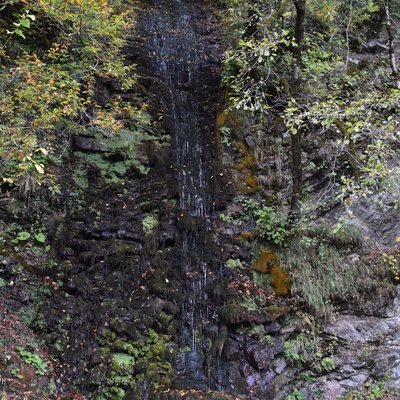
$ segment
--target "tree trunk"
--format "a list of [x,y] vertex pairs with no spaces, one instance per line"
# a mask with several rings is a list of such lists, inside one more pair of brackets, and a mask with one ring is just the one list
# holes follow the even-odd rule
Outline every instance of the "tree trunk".
[[296,45],[293,49],[292,53],[294,58],[295,74],[295,80],[299,79],[299,74],[302,63],[302,52],[304,33],[304,28],[306,8],[306,0],[294,0],[294,4],[296,9],[296,13],[295,36],[295,41]]
[[396,87],[398,89],[400,89],[400,78],[396,63],[394,44],[395,34],[391,20],[390,9],[389,4],[391,0],[385,0],[384,3],[385,11],[386,29],[388,34],[389,42],[389,58],[390,64],[392,71],[392,75],[395,81]]
[[[291,135],[292,176],[293,184],[289,219],[292,223],[300,216],[300,204],[303,193],[303,179],[301,155],[302,151],[301,140],[302,134],[300,129],[297,133]],[[299,84],[300,71],[302,64],[302,49],[304,34],[304,27],[306,7],[306,0],[293,1],[296,9],[295,41],[296,45],[292,51],[294,62],[294,84],[297,88]]]

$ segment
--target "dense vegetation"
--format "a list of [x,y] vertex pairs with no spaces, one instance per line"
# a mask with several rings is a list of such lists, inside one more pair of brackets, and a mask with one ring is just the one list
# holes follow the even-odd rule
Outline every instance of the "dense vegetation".
[[[391,161],[398,147],[399,131],[398,111],[400,82],[394,50],[398,37],[396,26],[399,9],[398,2],[365,0],[349,1],[239,1],[223,1],[228,44],[224,60],[223,82],[229,95],[229,110],[251,121],[252,129],[277,135],[290,136],[293,190],[291,202],[291,214],[299,214],[306,182],[303,176],[302,154],[303,143],[318,143],[319,152],[324,161],[320,168],[331,169],[331,182],[342,184],[341,196],[345,198],[358,191],[368,195],[388,178],[393,178],[396,169]],[[342,164],[342,169],[338,171],[338,164]]]
[[289,269],[293,280],[292,294],[297,295],[312,314],[322,317],[329,313],[331,300],[347,302],[362,292],[369,293],[384,283],[387,273],[397,280],[397,258],[394,267],[387,262],[388,255],[383,255],[383,270],[378,256],[373,263],[345,261],[344,253],[356,250],[361,253],[364,246],[372,248],[372,243],[365,245],[362,231],[348,219],[343,217],[326,225],[314,221],[340,203],[345,208],[365,199],[386,210],[398,207],[398,153],[400,134],[399,106],[400,96],[399,74],[396,62],[398,55],[395,51],[399,41],[398,22],[400,8],[398,2],[365,0],[349,1],[288,1],[248,1],[220,0],[227,43],[223,61],[222,84],[226,92],[226,109],[222,115],[219,126],[222,142],[228,151],[246,154],[240,164],[231,163],[234,169],[249,171],[245,193],[258,192],[262,195],[245,201],[244,207],[256,227],[254,233],[260,246],[275,246],[279,251],[282,264]]
[[[141,113],[142,105],[132,94],[131,90],[135,82],[134,68],[125,63],[121,52],[126,36],[133,26],[132,9],[119,2],[70,0],[66,1],[40,0],[32,2],[23,0],[3,2],[0,23],[2,73],[0,78],[1,102],[0,173],[2,177],[2,187],[26,197],[40,186],[45,186],[53,193],[59,191],[59,183],[53,168],[59,163],[71,137],[82,132],[94,132],[106,139],[122,128],[132,129],[132,136],[136,131],[136,122],[142,120]],[[124,99],[119,95],[125,92]]]
[[[302,162],[303,147],[318,143],[320,156],[325,160],[317,167],[330,171],[332,185],[339,183],[343,190],[335,195],[347,198],[357,191],[367,195],[397,173],[393,161],[398,145],[399,132],[398,111],[400,78],[396,63],[397,21],[399,6],[396,2],[367,0],[323,2],[317,1],[245,1],[225,0],[218,3],[221,10],[221,20],[226,32],[226,50],[223,62],[222,84],[226,88],[229,114],[246,121],[252,130],[290,138],[290,154],[292,169],[292,192],[289,216],[297,216],[301,211],[306,185]],[[0,25],[2,41],[1,109],[0,168],[3,189],[17,189],[20,195],[25,196],[42,184],[54,192],[60,191],[54,169],[72,136],[87,131],[107,138],[123,128],[134,135],[146,121],[142,103],[133,94],[135,79],[133,66],[125,64],[121,52],[125,38],[133,25],[133,6],[122,2],[73,1],[41,1],[11,1],[4,3]],[[235,139],[235,126],[228,125],[232,118],[225,118],[222,130],[225,140]]]

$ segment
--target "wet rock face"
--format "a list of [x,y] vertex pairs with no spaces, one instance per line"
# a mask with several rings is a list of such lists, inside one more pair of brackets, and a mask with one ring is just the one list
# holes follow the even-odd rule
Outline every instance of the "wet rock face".
[[[50,300],[43,305],[41,311],[52,328],[47,334],[54,351],[61,360],[62,383],[68,384],[71,380],[85,392],[99,398],[146,398],[158,388],[224,389],[231,378],[244,383],[239,367],[229,364],[232,374],[225,371],[212,376],[212,370],[222,363],[222,350],[227,334],[217,323],[217,336],[212,331],[201,333],[202,324],[215,323],[214,309],[223,303],[222,296],[214,306],[207,298],[211,284],[221,269],[212,229],[213,210],[226,202],[227,195],[215,145],[214,126],[218,95],[218,40],[213,28],[212,15],[200,2],[146,2],[136,36],[127,48],[128,56],[136,57],[135,49],[139,48],[137,63],[143,89],[150,103],[155,125],[171,136],[172,146],[162,157],[156,154],[157,146],[143,146],[141,150],[150,167],[149,173],[137,179],[138,171],[119,178],[121,184],[112,186],[105,183],[99,166],[91,169],[86,190],[71,197],[67,213],[54,230],[64,232],[56,240],[60,258],[58,268],[53,272],[61,282]],[[164,54],[163,44],[149,53],[140,47],[143,43],[156,45],[160,39],[169,47],[173,45],[166,34],[182,36],[178,22],[188,27],[194,44],[182,63],[178,53]],[[86,154],[107,154],[107,146],[96,138],[82,136],[74,139],[72,150]],[[160,12],[172,25],[163,27],[164,19],[153,20]],[[148,28],[149,23],[160,24],[158,32]],[[186,52],[186,41],[176,51]],[[108,165],[120,161],[107,158]],[[184,8],[181,21],[178,11]],[[220,344],[213,347],[213,340]],[[247,391],[246,384],[240,390]]]
[[[127,49],[138,64],[141,82],[154,116],[154,124],[171,136],[171,148],[162,157],[153,154],[157,146],[143,146],[144,159],[153,160],[148,174],[138,177],[138,172],[127,174],[119,185],[108,185],[101,179],[101,172],[94,167],[84,194],[73,187],[67,213],[55,226],[55,240],[60,258],[58,267],[51,272],[60,283],[49,300],[40,307],[49,327],[46,335],[60,361],[60,383],[68,387],[70,381],[94,398],[128,399],[167,398],[177,391],[188,393],[183,398],[204,398],[204,391],[214,391],[210,398],[231,399],[225,392],[237,393],[245,399],[256,386],[254,398],[273,399],[272,379],[276,372],[271,372],[269,365],[283,350],[279,341],[258,345],[254,340],[246,341],[246,330],[257,323],[267,335],[276,335],[280,329],[277,319],[286,312],[283,307],[256,311],[254,303],[250,308],[236,304],[244,301],[245,286],[229,287],[236,279],[235,273],[223,266],[226,260],[235,256],[249,261],[249,253],[229,235],[219,238],[214,229],[216,222],[215,210],[224,207],[230,195],[219,161],[215,141],[215,121],[218,105],[218,76],[220,53],[212,15],[201,2],[173,2],[146,2],[136,41],[132,40]],[[173,24],[177,22],[170,9],[174,3],[174,12],[184,6],[184,23],[192,27],[190,35],[195,44],[184,63],[173,54],[174,59],[161,57],[160,50],[143,52],[142,44],[163,39],[172,46],[162,35],[179,33],[179,26],[159,27],[160,31],[148,30],[148,23],[165,23],[153,20],[158,11]],[[80,137],[75,140],[73,150],[86,153],[101,153],[107,150],[95,137]],[[261,302],[267,309],[270,305],[263,293]],[[182,129],[185,138],[174,137]],[[246,329],[239,333],[235,332],[243,325]],[[200,394],[190,393],[190,389],[197,389]],[[163,62],[169,62],[164,71]]]
[[132,60],[137,65],[139,80],[145,92],[154,116],[154,122],[171,136],[172,154],[175,164],[175,175],[180,185],[180,206],[185,212],[201,214],[209,213],[216,207],[223,207],[229,194],[227,181],[221,169],[215,134],[215,122],[218,111],[221,94],[219,89],[220,83],[221,58],[220,35],[216,18],[203,2],[190,1],[186,2],[152,0],[141,3],[143,7],[139,14],[136,34],[127,45],[127,58]]

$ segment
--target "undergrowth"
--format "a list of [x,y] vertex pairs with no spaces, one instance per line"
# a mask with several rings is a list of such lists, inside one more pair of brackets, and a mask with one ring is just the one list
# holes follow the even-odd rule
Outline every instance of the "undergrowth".
[[360,232],[350,226],[344,226],[340,229],[332,230],[320,226],[316,226],[299,232],[296,240],[291,240],[287,248],[279,252],[280,263],[285,270],[289,271],[293,282],[291,292],[300,303],[305,305],[307,310],[317,317],[323,319],[328,319],[334,310],[334,304],[361,301],[362,295],[373,292],[383,285],[391,285],[392,271],[383,263],[379,257],[375,259],[366,253],[365,246],[365,240]]
[[385,382],[381,382],[374,385],[370,384],[363,388],[355,389],[351,390],[343,396],[338,399],[343,400],[375,400],[379,399],[394,400],[399,398],[400,394],[400,390],[395,388],[389,388]]

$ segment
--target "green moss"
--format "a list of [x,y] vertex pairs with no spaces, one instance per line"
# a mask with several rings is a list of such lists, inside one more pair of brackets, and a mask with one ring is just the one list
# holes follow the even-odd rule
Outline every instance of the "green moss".
[[273,266],[278,265],[277,257],[276,257],[275,253],[271,250],[267,250],[261,252],[256,262],[252,267],[253,270],[263,273],[269,273],[273,267]]
[[167,330],[170,323],[173,317],[173,316],[166,313],[162,311],[161,311],[157,314],[156,318],[159,323],[160,323],[160,327],[165,330]]
[[277,258],[274,252],[270,250],[261,252],[261,253],[257,261],[253,266],[253,270],[261,273],[265,273],[269,274],[269,280],[275,291],[276,295],[288,295],[290,291],[291,281],[288,273],[279,266]]
[[114,371],[110,373],[110,377],[107,380],[108,385],[112,386],[116,386],[129,387],[132,380],[132,374],[130,371],[126,371],[125,375],[119,371],[119,372]]
[[256,177],[257,166],[257,162],[253,150],[248,148],[243,142],[236,142],[236,146],[240,155],[240,161],[233,165],[233,169],[236,173],[234,178],[236,187],[240,192],[248,194],[259,190],[260,189],[257,176]]
[[244,181],[244,182],[252,191],[256,191],[260,189],[259,186],[258,180],[256,176],[252,174],[252,175],[247,176]]
[[265,328],[264,325],[260,324],[253,324],[248,331],[248,333],[250,336],[254,336],[257,338],[261,338],[265,336],[266,336]]
[[255,284],[256,285],[264,289],[265,290],[273,291],[273,288],[271,284],[270,275],[268,274],[262,273],[255,271],[253,273],[253,281]]
[[244,266],[240,259],[228,259],[225,264],[226,267],[236,269],[244,269]]
[[159,224],[158,217],[156,214],[147,214],[142,221],[142,225],[144,233],[147,235],[151,235]]
[[108,347],[101,347],[99,348],[100,354],[101,354],[105,356],[107,356],[111,353],[111,349]]
[[273,321],[282,316],[286,314],[290,311],[288,307],[282,307],[275,305],[271,305],[266,308],[266,309],[271,320]]
[[110,394],[111,392],[113,396],[112,398],[116,400],[119,400],[124,398],[125,396],[125,390],[119,387],[111,387],[110,390]]
[[43,329],[46,325],[45,316],[39,312],[41,306],[44,302],[49,296],[51,292],[48,284],[39,283],[41,284],[34,284],[29,292],[30,304],[23,306],[18,310],[17,314],[21,319],[27,327]]
[[75,185],[81,189],[87,189],[89,184],[88,180],[88,176],[87,169],[83,164],[79,164],[76,169],[75,167],[71,175]]
[[113,366],[118,367],[122,367],[120,366],[127,367],[131,367],[131,366],[135,361],[134,357],[124,353],[114,353],[112,359]]
[[31,305],[27,306],[24,306],[19,309],[17,313],[18,316],[26,326],[31,326],[32,322],[36,319],[37,315],[38,309],[36,305]]
[[104,183],[111,184],[120,184],[126,177],[127,171],[136,166],[137,162],[133,162],[133,160],[127,160],[115,162],[112,157],[108,158],[104,153],[89,153],[77,152],[74,154],[81,159],[82,167],[77,169],[77,171],[73,174],[73,178],[76,183],[83,188],[87,187],[87,175],[85,178],[85,173],[83,170],[87,164],[92,165],[99,173],[100,178]]
[[251,296],[244,296],[241,302],[241,306],[245,307],[247,310],[252,311],[257,311],[259,307],[257,303],[255,302],[255,298]]
[[118,399],[122,391],[116,391],[116,389],[121,389],[125,391],[129,389],[140,388],[145,379],[154,390],[161,385],[165,385],[165,380],[171,381],[174,375],[174,372],[171,364],[175,359],[175,354],[172,348],[168,344],[170,340],[170,336],[166,335],[160,335],[152,329],[148,329],[144,334],[137,334],[138,338],[134,341],[120,338],[114,339],[111,343],[108,339],[113,338],[115,333],[108,330],[103,333],[101,340],[105,349],[111,348],[111,362],[105,375],[106,383],[102,380],[103,383],[96,394],[96,398],[113,399]]
[[288,273],[278,266],[274,266],[271,271],[270,274],[271,282],[273,287],[274,287],[276,295],[278,295],[287,296],[290,292],[290,290],[292,282],[290,278]]
[[116,340],[113,344],[113,348],[114,350],[126,352],[128,354],[132,356],[136,356],[137,355],[137,351],[133,346],[132,344],[125,342],[121,340]]
[[236,186],[239,191],[246,194],[254,193],[260,189],[257,177],[252,173],[248,170],[246,168],[243,172],[249,175],[245,176],[243,181],[240,181],[236,182]]
[[101,336],[100,343],[102,344],[106,344],[111,342],[115,340],[116,338],[116,334],[110,330],[106,329]]
[[155,140],[155,137],[144,136],[129,130],[123,129],[109,137],[102,132],[97,131],[91,132],[92,136],[89,140],[92,142],[93,151],[77,151],[74,153],[78,160],[72,175],[73,180],[77,186],[83,189],[88,188],[88,181],[87,170],[89,165],[97,171],[102,181],[108,184],[118,184],[125,180],[129,171],[136,171],[144,175],[148,173],[149,169],[140,162],[137,156],[137,152],[138,144],[145,140]]

